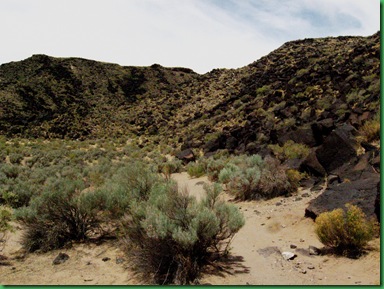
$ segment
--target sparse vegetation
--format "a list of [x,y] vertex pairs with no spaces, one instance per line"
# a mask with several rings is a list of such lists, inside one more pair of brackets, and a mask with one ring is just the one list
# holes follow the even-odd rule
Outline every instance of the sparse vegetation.
[[377,112],[374,117],[374,118],[365,122],[359,129],[359,133],[360,141],[372,142],[380,139],[380,112]]
[[297,143],[291,140],[289,140],[283,144],[283,146],[277,145],[279,144],[273,145],[268,145],[268,149],[269,147],[273,152],[276,157],[282,161],[289,159],[296,159],[294,158],[302,159],[306,157],[309,153],[310,151],[309,147],[303,144]]
[[6,242],[7,237],[7,233],[13,229],[10,223],[11,222],[13,218],[12,213],[10,209],[4,206],[0,206],[0,253]]

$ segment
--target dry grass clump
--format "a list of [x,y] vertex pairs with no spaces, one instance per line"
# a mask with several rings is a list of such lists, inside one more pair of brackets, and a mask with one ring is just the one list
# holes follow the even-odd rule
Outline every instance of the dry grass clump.
[[380,115],[378,112],[372,120],[370,120],[366,121],[359,129],[359,135],[360,141],[370,142],[374,142],[375,141],[380,140]]

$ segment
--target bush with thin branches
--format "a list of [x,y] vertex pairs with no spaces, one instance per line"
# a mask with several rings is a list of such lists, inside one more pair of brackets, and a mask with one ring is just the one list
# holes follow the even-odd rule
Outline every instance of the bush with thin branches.
[[23,236],[22,241],[23,246],[30,252],[38,250],[46,251],[62,247],[69,241],[78,241],[86,239],[90,233],[99,228],[98,211],[99,213],[99,200],[90,192],[83,192],[85,185],[83,181],[67,179],[64,178],[52,180],[40,195],[32,199],[30,205],[16,210],[16,218],[26,226],[26,230]]
[[171,182],[155,184],[147,201],[136,201],[131,208],[131,213],[126,215],[122,222],[122,231],[127,244],[128,252],[140,272],[156,284],[190,284],[198,277],[202,268],[213,255],[220,255],[228,253],[228,245],[235,234],[244,224],[243,217],[237,208],[219,199],[220,189],[218,185],[211,187],[206,187],[207,197],[199,203],[185,191],[180,192],[176,184]]

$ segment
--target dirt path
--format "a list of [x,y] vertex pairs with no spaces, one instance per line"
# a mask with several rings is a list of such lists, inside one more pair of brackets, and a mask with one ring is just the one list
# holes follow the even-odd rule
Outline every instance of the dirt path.
[[[246,221],[245,225],[234,238],[231,247],[231,256],[227,262],[219,264],[221,269],[208,268],[200,280],[202,284],[207,283],[215,285],[365,285],[380,285],[380,239],[375,239],[370,243],[371,249],[368,254],[356,260],[331,256],[317,256],[308,254],[309,246],[322,247],[314,233],[314,221],[303,217],[308,202],[318,194],[307,190],[288,198],[277,198],[265,201],[240,202],[235,204],[244,214]],[[0,284],[15,285],[35,285],[39,284],[52,285],[58,284],[67,285],[131,285],[140,283],[134,276],[124,255],[118,248],[116,241],[110,241],[99,244],[78,244],[69,249],[58,250],[43,254],[30,254],[19,260],[21,246],[19,242],[22,231],[20,227],[12,234],[7,242],[2,254],[10,257],[9,266],[0,266]],[[181,187],[187,186],[191,194],[200,199],[204,194],[203,184],[208,182],[206,177],[192,179],[185,173],[172,175]],[[63,264],[53,265],[52,261],[61,252],[66,253],[70,258]],[[289,251],[297,255],[295,259],[286,261],[280,253],[285,251]]]

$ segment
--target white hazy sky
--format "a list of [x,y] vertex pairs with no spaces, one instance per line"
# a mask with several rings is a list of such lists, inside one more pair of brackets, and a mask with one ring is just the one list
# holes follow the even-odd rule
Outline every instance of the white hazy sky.
[[216,68],[237,68],[247,65],[274,50],[287,41],[306,38],[346,35],[369,36],[380,30],[380,0],[374,0],[0,0],[0,64],[25,59],[34,54],[45,54],[58,57],[80,57],[124,65],[147,66],[156,63],[169,67],[176,66],[188,67],[200,73],[204,73]]

